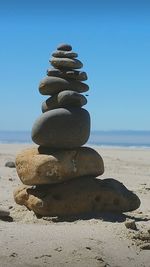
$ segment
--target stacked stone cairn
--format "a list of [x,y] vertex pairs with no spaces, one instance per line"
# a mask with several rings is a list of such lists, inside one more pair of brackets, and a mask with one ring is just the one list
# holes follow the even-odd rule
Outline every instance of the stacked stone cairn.
[[88,84],[82,83],[88,78],[85,72],[76,70],[82,68],[83,64],[77,58],[78,54],[72,51],[72,47],[66,43],[57,47],[57,49],[52,55],[50,62],[53,67],[47,71],[47,77],[40,82],[39,89],[41,94],[50,96],[42,105],[42,110],[43,114],[37,119],[33,126],[32,133],[32,139],[38,146],[27,149],[18,154],[16,160],[16,169],[19,176],[24,185],[17,188],[14,193],[14,197],[17,204],[24,205],[30,210],[33,210],[35,214],[43,216],[56,216],[60,217],[65,216],[98,213],[96,212],[107,211],[121,212],[133,210],[139,207],[140,202],[137,196],[120,183],[113,179],[97,179],[96,177],[104,173],[104,166],[102,157],[93,149],[88,147],[83,146],[88,140],[90,133],[90,116],[87,110],[82,108],[87,102],[87,98],[81,94],[89,90]]

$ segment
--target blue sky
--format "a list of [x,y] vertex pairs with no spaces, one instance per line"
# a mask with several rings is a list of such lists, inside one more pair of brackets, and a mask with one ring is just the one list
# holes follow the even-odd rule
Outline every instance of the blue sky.
[[35,120],[41,113],[41,104],[47,97],[40,95],[38,89],[39,82],[46,74],[46,70],[50,66],[48,61],[51,53],[55,50],[58,44],[63,43],[69,43],[73,46],[73,50],[79,54],[79,58],[84,64],[83,69],[88,73],[88,78],[87,82],[90,88],[88,95],[88,104],[84,107],[91,113],[92,130],[150,130],[150,21],[150,1],[131,1],[96,0],[88,1],[57,1],[35,0],[26,1],[6,1],[0,1],[0,75],[1,79],[0,84],[0,130],[30,130]]

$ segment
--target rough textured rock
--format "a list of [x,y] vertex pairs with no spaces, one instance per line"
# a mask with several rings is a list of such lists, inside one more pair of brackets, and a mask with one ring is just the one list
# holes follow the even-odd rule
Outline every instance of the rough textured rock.
[[108,179],[102,180],[94,178],[86,178],[75,179],[65,183],[55,185],[47,186],[49,185],[38,186],[34,188],[25,186],[21,186],[16,189],[14,193],[14,197],[17,204],[23,205],[32,210],[37,214],[45,216],[57,216],[59,217],[73,215],[78,215],[99,212],[103,211],[116,212],[125,212],[134,210],[138,208],[140,204],[139,198],[132,192],[127,189],[124,185],[117,181],[113,179]]
[[94,150],[90,148],[85,147],[81,147],[74,150],[59,150],[54,152],[48,149],[42,147],[38,147],[40,148],[35,148],[23,150],[21,153],[17,155],[16,162],[16,168],[18,175],[23,183],[27,185],[49,184],[58,183],[75,178],[82,176],[95,176],[102,175],[104,171],[104,166],[103,161],[100,155]]
[[67,51],[71,51],[72,50],[72,46],[68,44],[62,44],[58,46],[57,49],[58,50]]
[[62,148],[70,149],[79,147],[86,143],[89,137],[90,133],[90,115],[85,109],[81,108],[67,108],[69,109],[61,108],[57,108],[59,109],[54,109],[46,112],[41,115],[35,122],[32,129],[32,140],[37,144],[42,146],[61,149]]
[[67,91],[65,90],[49,98],[45,101],[43,102],[42,107],[42,112],[46,112],[46,111],[58,108],[73,107],[81,107],[87,103],[87,98],[82,95],[74,91],[70,91],[70,90]]
[[47,75],[50,76],[58,77],[68,79],[74,79],[79,81],[83,81],[87,80],[88,77],[87,76],[86,72],[79,71],[75,70],[66,70],[66,71],[62,69],[63,70],[59,69],[52,68],[47,70]]
[[80,93],[85,92],[89,90],[89,86],[87,84],[77,81],[76,81],[69,79],[68,80],[61,78],[57,77],[53,77],[50,76],[46,77],[41,81],[39,86],[39,90],[42,95],[53,95],[59,93],[60,91],[67,90],[71,90],[76,91]]
[[75,69],[79,69],[83,67],[83,65],[81,61],[76,59],[64,58],[60,58],[52,57],[50,60],[50,62],[53,67],[60,68]]
[[53,58],[54,57],[63,58],[74,58],[78,57],[78,54],[72,51],[56,51],[52,53]]

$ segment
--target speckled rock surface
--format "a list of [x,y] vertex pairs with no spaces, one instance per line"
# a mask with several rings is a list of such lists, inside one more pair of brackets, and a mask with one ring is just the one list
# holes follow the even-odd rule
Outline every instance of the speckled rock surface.
[[27,149],[18,154],[16,160],[16,168],[18,175],[23,183],[27,185],[49,184],[58,183],[75,178],[82,176],[92,175],[96,177],[97,176],[103,174],[104,170],[104,166],[103,161],[100,155],[94,150],[90,148],[85,147],[81,147],[77,149],[73,150],[60,150],[53,152],[49,149],[41,147],[37,148]]
[[45,216],[57,216],[59,217],[64,216],[84,214],[99,212],[103,211],[124,212],[131,211],[136,209],[140,206],[140,201],[138,197],[132,192],[127,189],[124,185],[117,181],[113,179],[108,179],[102,180],[94,178],[86,178],[75,179],[68,182],[51,186],[45,185],[38,187],[38,186],[34,188],[26,186],[20,186],[15,190],[14,195],[15,202],[21,205],[25,205],[28,209],[32,210],[37,214]]

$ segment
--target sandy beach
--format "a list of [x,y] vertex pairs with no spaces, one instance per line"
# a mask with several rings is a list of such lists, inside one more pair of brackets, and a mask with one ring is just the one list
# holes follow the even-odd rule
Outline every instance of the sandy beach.
[[[13,191],[21,182],[18,177],[15,168],[9,168],[4,166],[7,161],[14,161],[17,153],[23,149],[32,146],[27,144],[0,144],[0,208],[7,208],[10,212],[10,218],[0,219],[0,266],[5,267],[19,267],[60,266],[75,266],[124,267],[128,266],[133,267],[150,267],[150,178],[150,166],[149,162],[150,156],[150,149],[112,148],[106,148],[94,147],[100,154],[103,158],[105,167],[105,172],[99,179],[113,178],[123,183],[128,189],[133,191],[137,194],[141,201],[141,205],[138,210],[120,215],[106,214],[100,214],[100,216],[95,218],[78,218],[71,221],[59,221],[55,218],[36,218],[33,212],[26,209],[25,207],[15,204],[13,197]],[[126,220],[135,220],[137,230],[128,229],[125,225]]]

